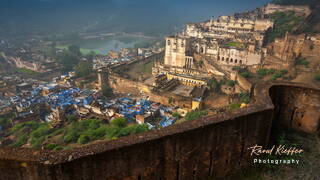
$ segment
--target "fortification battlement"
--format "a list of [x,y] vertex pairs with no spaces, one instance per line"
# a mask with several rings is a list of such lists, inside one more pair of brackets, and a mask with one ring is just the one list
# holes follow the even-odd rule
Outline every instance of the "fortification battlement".
[[[288,83],[258,84],[254,92],[254,101],[247,107],[223,114],[213,116],[209,116],[196,120],[182,123],[158,130],[121,138],[113,141],[103,141],[70,150],[57,151],[37,150],[20,148],[0,147],[0,179],[25,179],[29,180],[48,179],[145,179],[189,179],[193,177],[201,178],[206,177],[220,177],[250,165],[250,152],[246,152],[246,148],[256,144],[264,145],[268,144],[271,130],[276,125],[312,133],[317,130],[320,112],[318,111],[320,106],[320,89],[301,84]],[[302,112],[306,116],[300,116]],[[235,162],[239,166],[234,166]]]

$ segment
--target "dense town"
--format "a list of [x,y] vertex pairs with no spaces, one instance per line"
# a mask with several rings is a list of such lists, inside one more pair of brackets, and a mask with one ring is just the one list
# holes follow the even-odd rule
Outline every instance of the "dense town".
[[[281,17],[292,18],[296,24],[312,13],[308,6],[285,6],[270,4],[253,11],[214,18],[204,22],[187,24],[185,29],[173,36],[166,37],[164,44],[158,41],[149,47],[123,48],[119,51],[109,51],[107,55],[89,53],[74,45],[62,48],[50,40],[30,40],[16,47],[8,40],[1,40],[0,69],[3,73],[0,78],[0,146],[31,147],[39,149],[61,150],[103,139],[113,140],[123,136],[166,127],[187,120],[192,120],[208,115],[209,111],[214,114],[250,106],[252,90],[255,83],[280,80],[297,81],[306,75],[314,83],[320,83],[320,65],[315,59],[319,57],[317,53],[320,47],[320,34],[307,34],[295,35],[290,33],[291,29],[279,30]],[[82,128],[87,124],[89,129]]]

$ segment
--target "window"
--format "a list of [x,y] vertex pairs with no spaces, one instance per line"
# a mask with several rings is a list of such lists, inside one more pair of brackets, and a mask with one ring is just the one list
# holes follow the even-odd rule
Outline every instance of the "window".
[[233,59],[231,58],[230,62],[233,63]]
[[242,60],[239,60],[239,63],[242,64]]
[[169,40],[168,39],[167,43],[170,47],[171,44],[171,41]]
[[222,57],[222,61],[224,61],[224,57]]
[[182,47],[184,47],[184,43],[182,41],[181,46]]
[[237,61],[239,60],[235,59],[235,63],[237,63]]

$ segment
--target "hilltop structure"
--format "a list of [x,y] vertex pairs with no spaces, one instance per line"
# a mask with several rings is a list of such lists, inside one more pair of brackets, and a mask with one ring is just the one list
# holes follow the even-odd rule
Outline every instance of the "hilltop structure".
[[266,31],[273,27],[273,22],[267,19],[257,19],[237,18],[233,16],[223,16],[204,22],[187,24],[185,30],[177,35],[166,38],[166,44],[165,57],[163,63],[157,63],[153,69],[153,75],[165,74],[169,80],[173,79],[177,79],[183,84],[195,86],[205,86],[210,78],[214,76],[231,78],[232,71],[232,67],[239,66],[253,66],[261,64],[266,54],[266,49],[262,47]]

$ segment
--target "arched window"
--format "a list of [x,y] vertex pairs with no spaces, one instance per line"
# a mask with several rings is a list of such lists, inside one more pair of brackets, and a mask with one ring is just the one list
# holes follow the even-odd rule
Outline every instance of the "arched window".
[[233,59],[231,58],[230,62],[233,63]]
[[200,53],[204,53],[204,48],[202,46],[200,49]]
[[242,60],[239,60],[239,63],[242,64]]
[[239,60],[235,59],[235,63],[237,63],[237,61]]

